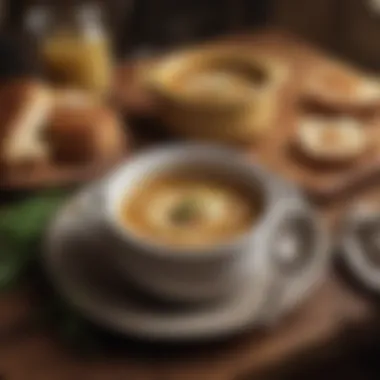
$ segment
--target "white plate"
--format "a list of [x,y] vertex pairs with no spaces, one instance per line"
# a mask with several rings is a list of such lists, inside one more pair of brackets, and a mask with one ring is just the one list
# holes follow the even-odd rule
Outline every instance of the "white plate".
[[[269,282],[267,276],[253,278],[235,294],[221,302],[195,307],[180,307],[158,303],[141,294],[125,279],[120,277],[115,269],[110,265],[113,247],[102,221],[102,193],[99,185],[86,189],[67,204],[57,216],[47,235],[45,255],[46,267],[53,283],[66,300],[77,308],[90,320],[120,333],[141,338],[164,340],[193,340],[217,338],[238,333],[246,329],[267,325],[278,321],[280,317],[292,310],[314,291],[325,277],[328,260],[328,247],[321,251],[318,259],[313,266],[295,277],[283,279],[278,284]],[[282,183],[284,193],[289,200],[297,199],[302,203],[302,198],[296,190]]]

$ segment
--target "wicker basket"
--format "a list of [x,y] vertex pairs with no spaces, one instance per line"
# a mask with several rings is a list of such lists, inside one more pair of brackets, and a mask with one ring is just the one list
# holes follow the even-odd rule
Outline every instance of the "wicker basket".
[[[185,137],[202,140],[220,141],[228,143],[251,143],[267,131],[272,126],[277,113],[277,108],[279,89],[286,78],[286,68],[283,64],[271,60],[265,56],[260,56],[248,53],[240,48],[224,48],[212,49],[208,48],[174,54],[158,63],[145,74],[145,80],[150,90],[155,94],[159,107],[160,116],[164,123],[174,132]],[[198,96],[182,90],[176,83],[181,76],[190,75],[198,71],[223,66],[234,69],[242,67],[246,70],[261,70],[265,78],[265,82],[250,92],[248,97],[246,93],[236,93],[232,96],[227,98]]]

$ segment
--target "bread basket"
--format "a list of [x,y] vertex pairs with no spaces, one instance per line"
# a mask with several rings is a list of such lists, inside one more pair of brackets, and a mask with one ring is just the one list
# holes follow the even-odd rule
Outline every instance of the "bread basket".
[[[145,75],[145,82],[149,89],[154,95],[159,106],[159,115],[163,122],[174,132],[185,137],[194,139],[216,141],[228,143],[251,143],[267,131],[272,126],[277,113],[277,100],[280,87],[286,77],[286,69],[284,65],[264,55],[254,54],[240,48],[231,48],[206,48],[173,54],[154,65]],[[195,90],[187,91],[186,86],[180,84],[184,81],[191,85],[194,78],[204,72],[208,73],[214,71],[230,72],[238,78],[240,72],[246,81],[246,86],[238,89],[231,87],[232,81],[227,77],[220,85],[220,92],[209,93]],[[248,82],[251,77],[253,82]]]

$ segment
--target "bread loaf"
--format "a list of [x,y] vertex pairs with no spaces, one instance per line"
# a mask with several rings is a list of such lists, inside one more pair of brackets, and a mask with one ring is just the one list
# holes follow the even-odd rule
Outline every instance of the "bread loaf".
[[63,106],[62,104],[54,110],[47,131],[47,140],[51,146],[53,158],[59,162],[74,163],[82,163],[89,162],[94,159],[106,158],[114,155],[113,152],[118,151],[124,142],[124,138],[116,115],[110,110],[104,106],[93,104],[89,104],[85,106]]

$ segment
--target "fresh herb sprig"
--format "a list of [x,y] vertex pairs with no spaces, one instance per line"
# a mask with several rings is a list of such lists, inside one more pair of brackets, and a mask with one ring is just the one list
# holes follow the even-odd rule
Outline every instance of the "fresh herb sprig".
[[67,194],[63,192],[51,192],[38,195],[5,207],[0,212],[0,291],[8,289],[19,283],[29,266],[38,258],[42,237],[49,222],[63,202],[67,199]]

